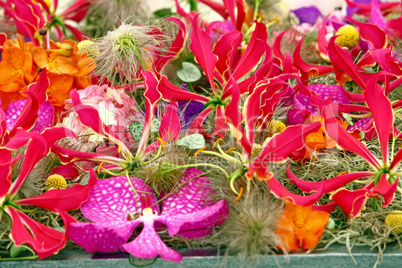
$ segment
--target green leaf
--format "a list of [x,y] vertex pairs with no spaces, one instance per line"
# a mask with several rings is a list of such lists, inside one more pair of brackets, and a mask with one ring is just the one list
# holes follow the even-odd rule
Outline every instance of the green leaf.
[[20,245],[22,246],[17,246],[14,244],[13,243],[10,249],[10,257],[13,258],[17,257],[20,253],[27,250],[26,246]]
[[152,13],[157,17],[161,18],[168,17],[174,15],[174,14],[170,8],[164,8],[162,9],[156,10],[156,11]]
[[179,145],[184,146],[190,149],[199,149],[205,146],[205,140],[203,135],[196,133],[198,134],[193,134],[185,137],[177,141],[176,144]]
[[135,140],[138,142],[140,141],[142,135],[143,129],[143,125],[140,123],[136,121],[134,121],[130,124],[129,129],[130,133],[134,139]]
[[160,120],[159,120],[156,118],[154,118],[152,122],[152,126],[151,131],[153,133],[157,133],[159,129],[161,123]]
[[342,113],[343,118],[347,121],[350,126],[353,126],[354,123],[350,115],[346,113]]
[[182,69],[177,71],[177,76],[184,82],[185,82],[189,83],[198,81],[202,76],[201,72],[200,71],[196,65],[189,62],[183,62],[182,65]]

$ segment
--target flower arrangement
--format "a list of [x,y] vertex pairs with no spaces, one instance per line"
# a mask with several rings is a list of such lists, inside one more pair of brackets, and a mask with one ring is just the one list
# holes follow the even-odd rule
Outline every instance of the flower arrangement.
[[[347,15],[338,10],[324,15],[314,6],[289,11],[280,1],[208,0],[174,1],[174,7],[155,11],[152,20],[144,18],[142,1],[104,1],[76,0],[63,11],[58,11],[58,1],[0,0],[4,24],[0,38],[0,261],[45,258],[64,250],[67,245],[93,253],[121,251],[134,258],[151,260],[159,257],[167,261],[180,262],[183,258],[176,248],[213,246],[223,248],[226,255],[257,262],[259,256],[325,249],[332,244],[345,241],[349,251],[354,243],[377,247],[380,255],[386,244],[400,241],[402,230],[401,212],[402,112],[402,20],[399,2],[361,1],[345,1]],[[199,9],[201,4],[216,15],[216,20],[208,20]],[[138,21],[129,16],[137,14]]]

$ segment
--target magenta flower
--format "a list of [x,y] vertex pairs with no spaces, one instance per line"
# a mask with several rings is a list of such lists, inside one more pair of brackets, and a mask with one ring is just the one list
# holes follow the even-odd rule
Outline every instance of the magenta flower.
[[[173,236],[177,234],[189,238],[198,238],[206,235],[212,230],[213,226],[222,224],[228,213],[228,208],[226,202],[222,200],[214,204],[209,197],[214,194],[213,190],[207,186],[210,182],[205,176],[201,176],[202,172],[194,168],[189,168],[183,177],[180,189],[175,192],[161,194],[166,198],[161,201],[161,213],[157,204],[157,200],[152,191],[142,180],[130,177],[133,189],[125,176],[113,177],[109,179],[101,180],[92,188],[88,201],[81,206],[81,212],[93,223],[71,223],[68,234],[72,240],[89,252],[109,252],[121,249],[138,258],[154,258],[159,255],[166,260],[180,262],[182,258],[180,254],[166,246],[156,233],[157,222],[166,225],[169,235]],[[141,232],[133,241],[127,242],[134,230],[140,223],[144,224]]]
[[[54,116],[54,107],[49,101],[45,101],[45,102],[41,104],[38,113],[38,117],[32,130],[34,132],[42,132],[45,128],[53,126]],[[8,130],[12,129],[16,122],[19,116],[23,110],[28,99],[21,99],[23,100],[12,101],[7,107],[5,112],[7,127]]]

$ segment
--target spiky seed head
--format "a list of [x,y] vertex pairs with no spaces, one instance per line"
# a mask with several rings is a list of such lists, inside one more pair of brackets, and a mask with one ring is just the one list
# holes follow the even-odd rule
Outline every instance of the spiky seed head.
[[279,200],[274,201],[271,197],[269,190],[262,182],[258,186],[255,183],[254,186],[248,194],[246,194],[235,203],[231,200],[230,194],[225,198],[230,206],[230,213],[219,236],[219,243],[227,248],[226,254],[235,254],[246,262],[246,260],[257,261],[260,255],[272,253],[276,250],[278,244],[282,244],[280,238],[275,232],[277,228],[277,222],[279,217],[283,211],[283,203]]
[[[394,228],[394,232],[397,234],[402,234],[402,211],[398,210],[395,210],[387,215],[385,221],[385,223],[388,227],[393,228]],[[400,227],[397,227],[398,226]]]
[[336,41],[338,45],[342,47],[346,47],[350,49],[354,48],[358,43],[360,37],[359,33],[356,29],[356,28],[351,25],[345,25],[341,27],[340,27],[336,33],[336,35],[341,35],[336,38]]
[[164,43],[167,39],[165,35],[154,34],[156,26],[132,25],[123,23],[115,31],[109,31],[107,35],[99,39],[96,43],[99,50],[96,59],[97,64],[95,69],[95,73],[103,78],[107,77],[112,83],[120,84],[133,82],[138,76],[141,69],[151,69],[153,64],[154,56],[157,52],[161,51]]
[[67,188],[67,184],[66,179],[62,176],[58,174],[51,174],[47,179],[45,183],[45,187],[47,191],[48,190],[52,188],[55,189],[65,189]]

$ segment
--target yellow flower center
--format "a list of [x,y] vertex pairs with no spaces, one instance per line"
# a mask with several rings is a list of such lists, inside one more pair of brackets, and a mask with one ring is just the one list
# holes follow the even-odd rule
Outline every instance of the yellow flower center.
[[342,47],[346,47],[350,49],[354,48],[358,43],[360,36],[359,37],[359,32],[353,26],[349,25],[345,25],[338,29],[338,30],[335,35],[341,35],[336,38],[336,41],[338,45]]
[[[402,211],[398,210],[397,210],[388,214],[385,220],[385,224],[389,227],[392,228],[396,227],[393,231],[397,234],[402,234]],[[400,227],[397,227],[398,226]]]
[[276,120],[271,120],[269,123],[269,131],[271,135],[275,135],[274,134],[283,132],[286,128],[286,126],[283,122]]
[[89,57],[95,58],[99,53],[99,51],[95,45],[93,44],[96,44],[92,41],[88,40],[83,40],[77,44],[77,46],[79,50],[79,52],[87,52]]
[[65,189],[67,188],[67,184],[66,179],[62,176],[57,174],[53,174],[48,177],[45,183],[45,186],[46,190],[53,189]]

